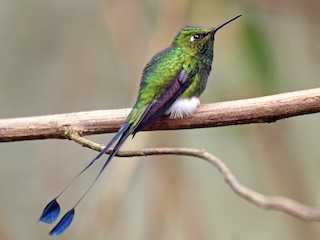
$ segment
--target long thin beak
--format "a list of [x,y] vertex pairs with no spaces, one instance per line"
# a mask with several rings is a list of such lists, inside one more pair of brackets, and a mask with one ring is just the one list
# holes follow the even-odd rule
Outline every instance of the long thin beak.
[[243,15],[240,14],[238,15],[237,15],[234,17],[228,20],[213,28],[213,30],[211,32],[212,36],[213,35],[221,28],[229,23],[233,21]]

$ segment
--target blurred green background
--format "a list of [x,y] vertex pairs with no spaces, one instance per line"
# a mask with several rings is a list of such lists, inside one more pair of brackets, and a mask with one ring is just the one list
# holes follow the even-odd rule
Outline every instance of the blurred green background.
[[[247,98],[318,87],[320,86],[320,43],[320,1],[281,0],[277,1],[161,0],[156,1],[136,0],[51,1],[47,0],[2,0],[0,4],[0,118],[11,118],[103,109],[127,108],[132,106],[136,97],[141,73],[145,64],[155,53],[169,45],[179,29],[186,24],[212,27],[237,14],[242,13],[242,17],[218,32],[216,37],[214,67],[201,101],[205,103]],[[320,239],[320,223],[307,223],[278,212],[263,210],[235,195],[227,186],[218,172],[206,162],[188,157],[155,156],[143,158],[116,158],[105,172],[102,178],[76,210],[76,216],[71,226],[59,239],[128,239],[132,240],[181,239],[280,240]],[[181,147],[202,148],[222,158],[243,184],[267,195],[282,195],[293,198],[320,209],[319,175],[320,171],[320,114],[314,114],[282,120],[271,124],[256,124],[218,128],[138,133],[136,137],[125,144],[124,149],[136,149],[150,147]],[[0,144],[0,239],[50,239],[48,233],[53,227],[35,223],[43,208],[97,153],[66,140],[40,140]],[[61,201],[63,213],[70,208],[90,183],[104,161],[98,163],[70,189]],[[101,143],[107,143],[112,134],[89,137]]]

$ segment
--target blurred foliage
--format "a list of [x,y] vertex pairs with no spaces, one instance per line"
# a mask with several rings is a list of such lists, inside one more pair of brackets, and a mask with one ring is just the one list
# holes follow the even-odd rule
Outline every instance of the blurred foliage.
[[[320,64],[320,50],[318,42],[320,35],[320,2],[311,0],[301,1],[254,1],[250,0],[234,1],[184,0],[136,1],[126,0],[64,1],[32,0],[24,1],[13,0],[0,2],[0,100],[1,118],[7,118],[81,111],[130,107],[136,98],[141,72],[145,64],[155,53],[169,45],[179,28],[186,24],[213,26],[241,12],[242,17],[219,32],[216,38],[214,65],[202,103],[254,97],[309,88],[319,87]],[[115,159],[97,185],[79,206],[72,226],[58,239],[203,239],[282,239],[320,239],[320,224],[306,223],[280,213],[260,209],[235,195],[223,182],[217,171],[206,163],[192,158],[166,156],[134,159]],[[183,147],[202,148],[220,157],[230,167],[241,182],[267,195],[284,195],[319,208],[320,194],[318,188],[320,164],[320,141],[319,114],[286,119],[276,123],[206,129],[141,133],[125,145],[126,150],[150,147]],[[0,168],[0,239],[49,239],[50,226],[35,223],[43,208],[96,153],[63,139],[0,144],[1,155]],[[102,162],[88,171],[63,198],[62,211],[69,209],[94,177]],[[89,137],[104,144],[110,136],[103,135]]]
[[256,81],[260,81],[261,85],[261,89],[265,95],[271,94],[276,91],[274,75],[274,70],[272,58],[271,44],[268,42],[273,40],[267,36],[268,35],[264,28],[264,24],[259,21],[259,16],[252,16],[249,12],[249,14],[245,16],[244,24],[244,28],[243,34],[245,37],[244,42],[246,46],[245,50],[247,54],[246,55],[247,60],[251,67],[251,71],[256,77]]

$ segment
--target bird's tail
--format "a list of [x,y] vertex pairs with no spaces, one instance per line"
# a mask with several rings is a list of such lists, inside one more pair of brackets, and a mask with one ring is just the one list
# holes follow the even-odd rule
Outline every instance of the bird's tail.
[[149,111],[151,104],[143,108],[137,109],[134,108],[129,115],[127,120],[120,128],[116,135],[112,139],[98,155],[81,171],[74,177],[71,181],[52,201],[47,204],[40,217],[38,222],[43,222],[51,224],[57,219],[60,212],[60,207],[57,200],[69,187],[79,176],[89,168],[92,164],[109,150],[114,143],[118,140],[115,146],[112,150],[106,161],[98,174],[91,184],[81,197],[76,203],[72,209],[67,212],[53,229],[50,233],[51,236],[57,236],[67,229],[73,219],[74,215],[74,209],[81,201],[89,191],[101,175],[104,170],[113,157],[116,155],[120,148],[123,144],[130,134],[132,134],[139,125]]

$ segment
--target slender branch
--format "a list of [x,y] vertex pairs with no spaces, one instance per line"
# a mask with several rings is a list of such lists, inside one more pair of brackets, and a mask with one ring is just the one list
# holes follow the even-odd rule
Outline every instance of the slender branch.
[[[242,100],[224,102],[201,105],[193,116],[181,119],[170,119],[167,117],[162,117],[145,130],[168,130],[212,127],[243,124],[273,122],[278,120],[295,116],[320,112],[320,88],[311,89],[262,97]],[[69,131],[76,131],[83,135],[90,135],[94,134],[116,132],[129,113],[130,109],[120,109],[118,110],[105,110],[86,112],[71,113],[65,114],[0,120],[0,142],[18,141],[27,140],[55,138],[66,138],[65,133]]]
[[[222,175],[225,181],[234,192],[251,203],[253,203],[262,208],[280,211],[306,221],[320,221],[320,212],[310,207],[289,198],[278,196],[271,196],[273,197],[266,196],[242,185],[239,182],[229,168],[217,157],[203,150],[184,148],[152,148],[135,151],[119,151],[117,156],[122,157],[132,157],[154,155],[180,155],[196,157],[207,161],[213,165]],[[78,133],[67,133],[68,138],[84,146],[100,152],[105,147],[82,137]],[[110,149],[109,151],[106,153],[110,153]]]

